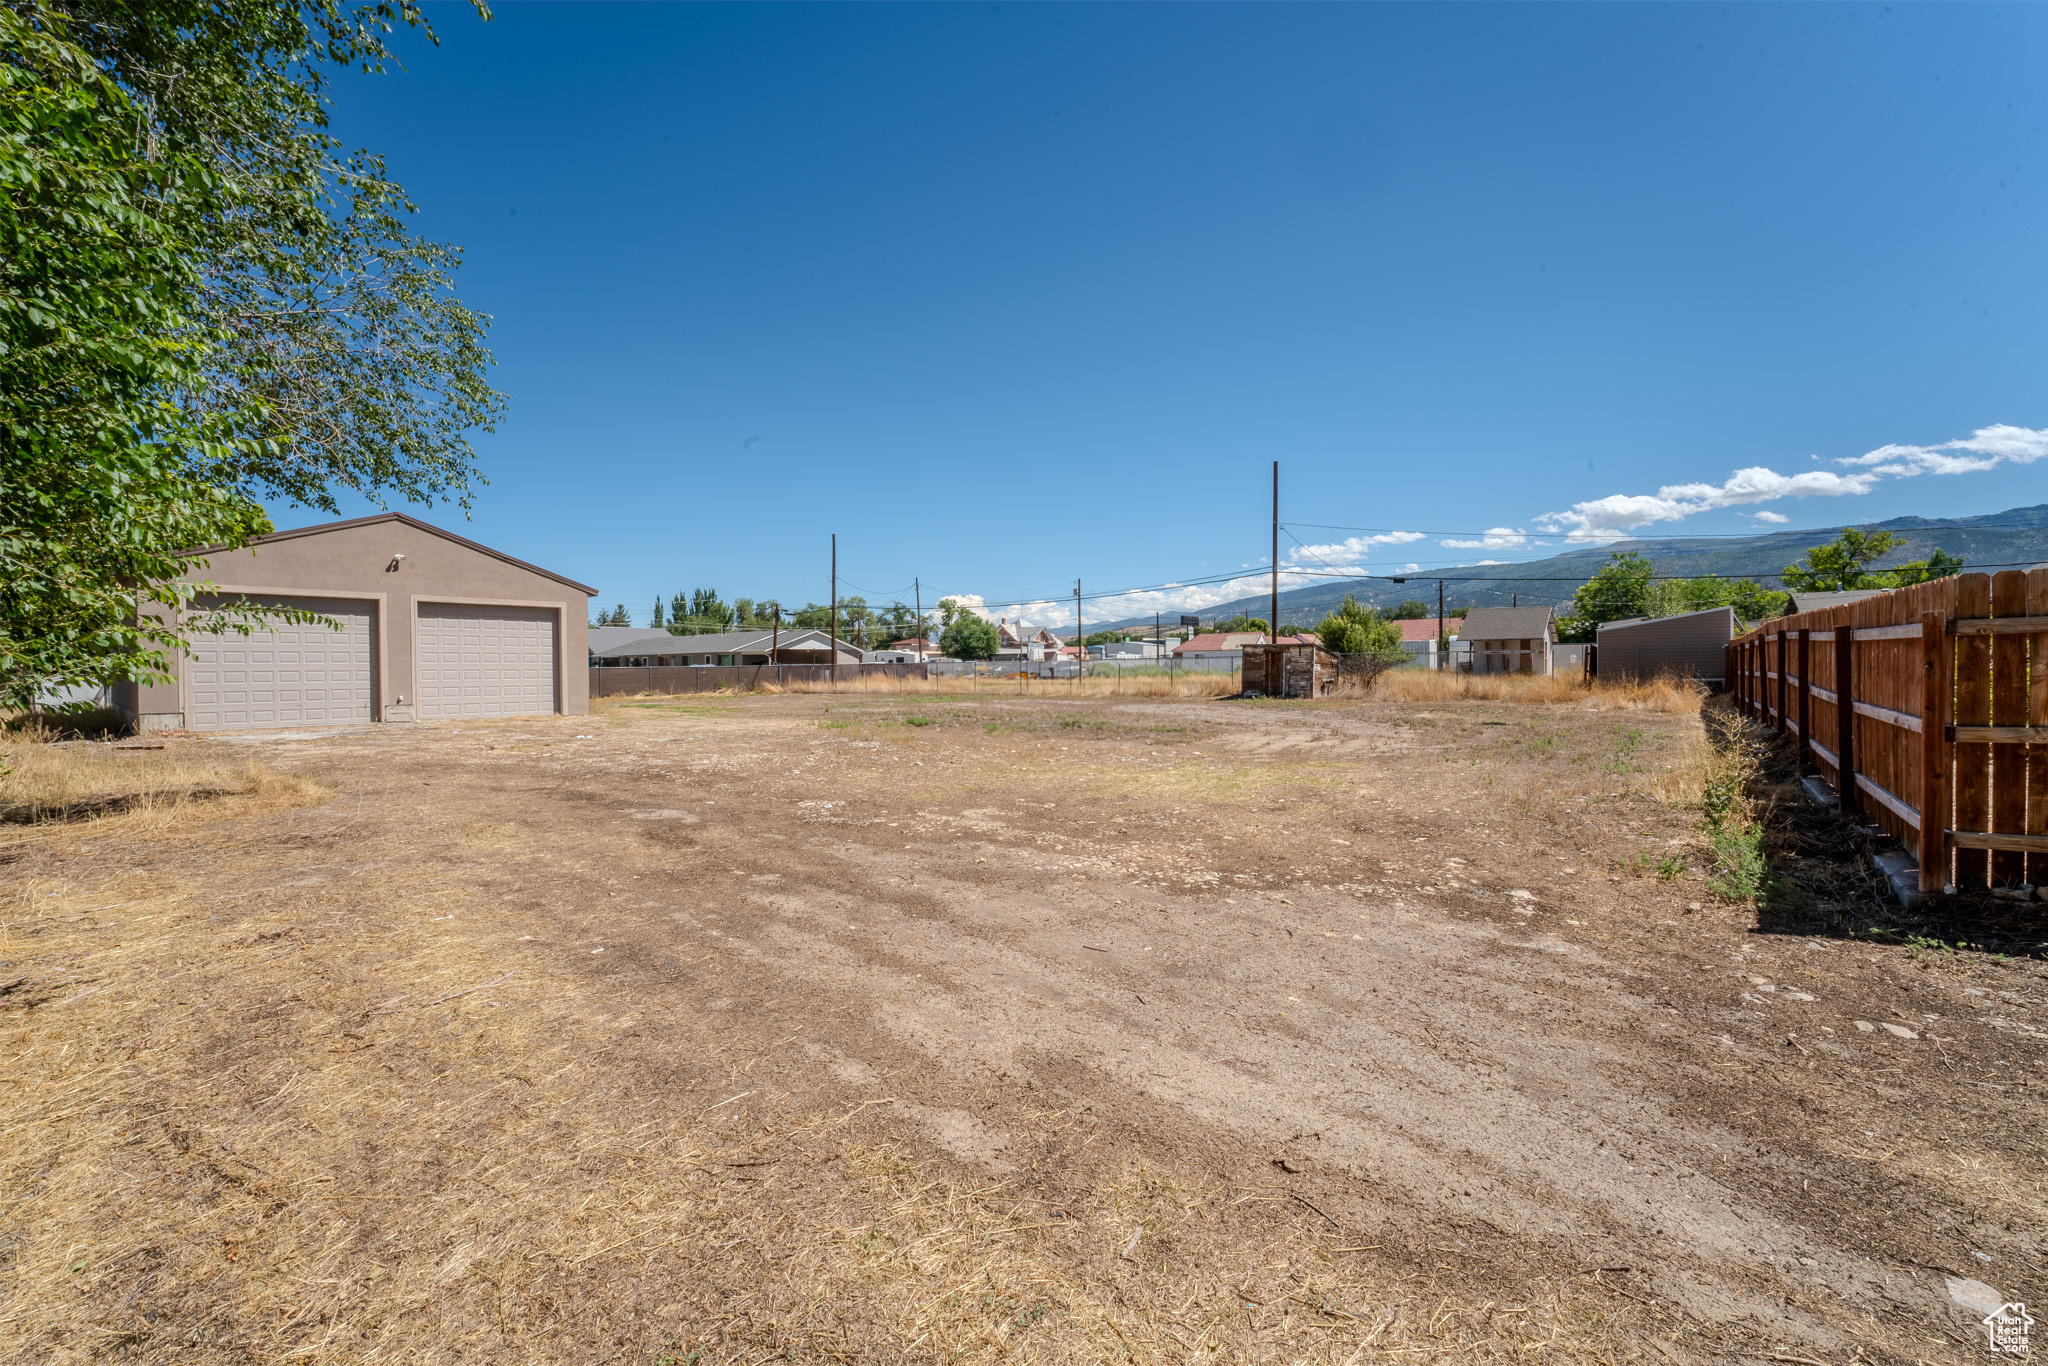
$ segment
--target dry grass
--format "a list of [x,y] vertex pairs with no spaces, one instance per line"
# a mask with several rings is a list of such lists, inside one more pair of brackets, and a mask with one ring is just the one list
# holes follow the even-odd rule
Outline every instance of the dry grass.
[[227,747],[189,739],[111,743],[54,739],[46,732],[30,729],[0,735],[0,822],[15,823],[74,820],[126,812],[167,813],[221,797],[249,798],[265,806],[298,805],[321,798],[323,789],[306,777],[276,774],[244,753]]
[[[0,903],[0,956],[12,965],[0,1004],[0,1196],[8,1211],[0,1348],[10,1360],[276,1362],[627,1361],[675,1366],[769,1361],[1347,1363],[1492,1359],[1542,1350],[1544,1361],[1610,1361],[1653,1331],[1685,1353],[1688,1327],[1583,1275],[1531,1276],[1505,1302],[1461,1292],[1457,1254],[1406,1262],[1338,1234],[1274,1188],[1221,1186],[1152,1164],[1089,1117],[1049,1110],[1029,1116],[1037,1132],[1071,1154],[1059,1203],[892,1137],[889,1096],[813,1109],[779,1104],[774,1079],[787,1047],[721,1027],[700,1001],[542,966],[507,972],[513,940],[547,925],[445,875],[448,849],[524,877],[548,866],[533,833],[508,824],[446,832],[447,845],[406,829],[343,846],[325,816],[284,831],[226,820],[183,832],[208,846],[213,878],[91,875],[95,850],[129,844],[144,816],[47,829],[89,878],[14,884]],[[318,900],[321,914],[279,915],[277,847],[296,840],[375,867],[374,888]],[[712,939],[677,951],[715,956]]]
[[785,686],[764,683],[759,689],[724,689],[703,693],[678,694],[656,693],[620,694],[608,699],[592,698],[593,706],[627,697],[735,696],[750,691],[799,694],[957,697],[961,698],[1004,697],[1068,698],[1097,700],[1118,697],[1147,698],[1197,698],[1231,696],[1240,690],[1236,674],[1192,671],[1175,675],[1155,674],[1055,679],[1021,678],[1013,676],[907,678],[879,677],[846,680],[840,683],[793,681]]
[[1662,675],[1653,679],[1609,682],[1589,681],[1576,675],[1467,674],[1419,669],[1399,669],[1381,675],[1369,694],[1375,701],[1422,702],[1488,701],[1525,705],[1563,704],[1608,709],[1653,711],[1677,715],[1698,714],[1704,697],[1699,688],[1684,680]]

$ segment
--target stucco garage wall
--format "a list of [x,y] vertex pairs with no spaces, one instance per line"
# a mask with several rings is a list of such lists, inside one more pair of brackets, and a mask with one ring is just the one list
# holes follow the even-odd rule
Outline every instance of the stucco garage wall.
[[[419,694],[418,619],[423,603],[437,611],[451,604],[516,610],[502,615],[552,617],[557,654],[552,690],[555,708],[566,715],[588,712],[587,619],[590,588],[518,562],[398,513],[273,534],[246,549],[215,553],[188,574],[190,581],[214,583],[223,594],[361,602],[375,624],[372,720],[413,720]],[[191,694],[185,667],[172,684],[127,685],[116,690],[115,699],[145,730],[189,725]]]

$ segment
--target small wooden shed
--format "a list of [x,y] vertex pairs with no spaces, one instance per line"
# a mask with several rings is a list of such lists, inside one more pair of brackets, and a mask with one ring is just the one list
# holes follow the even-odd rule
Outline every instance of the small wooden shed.
[[1242,647],[1243,662],[1242,689],[1245,694],[1289,698],[1312,698],[1334,690],[1339,674],[1337,657],[1313,643],[1282,643],[1271,645],[1246,645]]

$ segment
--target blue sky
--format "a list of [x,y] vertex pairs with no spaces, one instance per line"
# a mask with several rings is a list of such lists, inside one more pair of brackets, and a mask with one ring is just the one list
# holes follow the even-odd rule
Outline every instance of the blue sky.
[[[1265,562],[1269,461],[1281,460],[1290,563],[1392,569],[1528,557],[1638,527],[1661,534],[1985,512],[2048,499],[2044,331],[2048,9],[2036,6],[552,5],[512,1],[485,24],[460,5],[430,6],[442,43],[406,42],[407,70],[336,85],[338,135],[381,152],[421,207],[420,229],[466,248],[460,294],[489,314],[507,420],[475,441],[489,480],[467,525],[459,509],[408,510],[592,584],[643,620],[652,596],[701,586],[796,604],[826,596],[827,535],[839,532],[842,592],[974,594],[993,604],[1226,575]],[[1090,616],[1191,609],[1246,591],[1223,583],[1090,603]],[[1022,611],[1058,625],[1071,604]],[[279,505],[280,526],[319,519]]]

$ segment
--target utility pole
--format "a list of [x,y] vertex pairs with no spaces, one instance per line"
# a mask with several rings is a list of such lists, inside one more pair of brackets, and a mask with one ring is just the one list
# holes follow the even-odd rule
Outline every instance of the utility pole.
[[1444,614],[1444,581],[1439,578],[1439,604],[1438,621],[1439,625],[1438,652],[1438,667],[1441,672],[1447,665],[1447,626]]
[[921,606],[921,581],[914,577],[914,595],[920,662],[924,662],[926,653],[925,649],[926,625],[923,620]]
[[1155,659],[1163,654],[1162,613],[1155,611],[1155,634],[1154,638],[1155,652]]
[[1081,581],[1078,577],[1075,581],[1076,618],[1077,686],[1085,671],[1086,647],[1082,624]]
[[836,687],[838,656],[836,635],[838,620],[838,608],[836,590],[836,532],[831,535],[830,622],[829,638],[830,642],[830,681]]
[[1277,645],[1279,624],[1278,605],[1279,466],[1279,462],[1275,460],[1272,467],[1272,523],[1271,546],[1271,592],[1268,643]]

